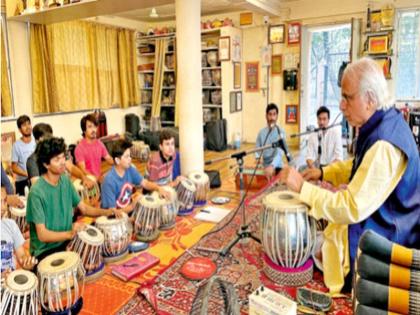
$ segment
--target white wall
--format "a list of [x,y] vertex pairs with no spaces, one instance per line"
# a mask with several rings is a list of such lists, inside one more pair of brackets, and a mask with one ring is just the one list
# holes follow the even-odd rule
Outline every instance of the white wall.
[[[245,93],[245,61],[260,61],[260,47],[266,43],[267,31],[266,27],[262,25],[262,15],[254,14],[254,25],[242,28],[242,41],[243,45],[242,70],[243,110],[241,114],[235,114],[235,117],[243,117],[229,129],[229,138],[236,131],[242,132],[243,139],[247,141],[255,141],[258,130],[265,125],[264,111],[267,98],[261,92],[251,93]],[[271,19],[270,24],[284,23],[288,21],[299,20],[305,25],[311,25],[349,21],[352,17],[365,18],[368,0],[321,0],[315,2],[311,0],[284,2],[284,16]],[[9,35],[12,70],[12,82],[14,93],[15,115],[27,114],[33,118],[32,108],[31,83],[29,52],[26,24],[17,22],[9,22]],[[70,114],[34,117],[34,123],[42,121],[50,123],[53,127],[56,135],[65,137],[68,142],[73,142],[79,138],[81,133],[79,123],[83,113],[74,113]],[[280,114],[279,121],[283,126],[284,120],[284,105],[299,103],[298,93],[286,92],[282,90],[282,76],[270,77],[270,94],[269,101],[274,102],[280,105]],[[124,109],[115,109],[106,110],[109,133],[124,133],[124,115],[129,112],[140,113],[139,108]],[[149,27],[174,25],[173,21],[163,22],[155,24],[147,23],[140,23],[125,19],[101,17],[98,21],[110,24],[145,30]],[[404,0],[384,1],[371,1],[373,8],[379,8],[386,3],[391,3],[398,8],[415,7],[420,7],[420,0]],[[239,26],[239,12],[203,17],[202,21],[228,17],[234,20],[235,26]],[[13,131],[17,130],[15,121],[1,122],[1,132]],[[276,44],[273,48],[273,53],[282,53],[300,48],[287,47],[287,44]],[[289,133],[298,131],[297,125],[287,125],[285,130]],[[260,67],[260,87],[262,83]],[[392,90],[392,79],[389,83]],[[391,71],[395,73],[395,68]]]
[[[16,118],[24,114],[28,115],[32,120],[32,125],[41,122],[46,122],[51,125],[56,136],[64,137],[67,144],[73,143],[81,138],[80,119],[90,111],[63,114],[41,115],[34,115],[32,108],[32,87],[30,61],[29,44],[27,27],[26,23],[8,21],[9,47],[11,67],[12,85],[13,89],[15,118],[1,123],[1,133],[5,132],[16,131],[16,136],[20,136],[16,124]],[[140,116],[140,110],[138,106],[126,109],[109,109],[105,110],[107,118],[108,134],[124,133],[125,129],[124,120],[124,116],[128,113],[134,113]],[[139,29],[144,27],[142,23],[120,18],[101,17],[88,20],[111,25],[125,27],[132,29]]]

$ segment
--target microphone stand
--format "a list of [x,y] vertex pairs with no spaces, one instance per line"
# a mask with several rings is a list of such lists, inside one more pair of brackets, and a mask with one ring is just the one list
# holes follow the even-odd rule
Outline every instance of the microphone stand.
[[290,135],[290,138],[292,138],[304,136],[309,134],[314,133],[321,131],[324,131],[334,127],[342,125],[340,124],[342,123],[337,123],[326,127],[318,128],[316,128],[312,130],[300,133],[298,133]]
[[[242,211],[241,216],[241,225],[236,233],[235,238],[228,243],[219,253],[222,256],[226,256],[229,252],[233,246],[235,246],[237,242],[243,239],[250,238],[258,242],[261,242],[259,238],[254,235],[249,229],[249,226],[246,221],[245,202],[244,203],[245,194],[245,190],[243,176],[243,165],[245,156],[256,152],[271,148],[276,148],[280,146],[280,141],[275,141],[277,142],[260,147],[235,153],[229,156],[214,159],[206,161],[204,165],[209,165],[218,162],[233,158],[236,159],[239,171],[240,185],[240,201],[241,205],[239,211]],[[206,250],[204,247],[200,250]]]

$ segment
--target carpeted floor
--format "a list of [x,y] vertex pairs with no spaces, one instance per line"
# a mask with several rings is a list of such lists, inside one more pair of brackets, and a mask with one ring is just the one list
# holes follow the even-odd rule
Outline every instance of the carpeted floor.
[[[218,254],[202,251],[197,248],[202,247],[216,249],[220,249],[232,239],[235,234],[240,223],[240,216],[236,215],[232,223],[221,231],[206,238],[186,252],[156,278],[149,282],[157,299],[157,310],[153,308],[141,294],[135,294],[120,310],[118,314],[123,315],[146,314],[189,314],[197,289],[200,284],[186,279],[179,274],[179,270],[185,261],[194,256],[207,256],[217,263],[218,268],[217,273],[221,278],[234,284],[241,306],[241,313],[248,313],[248,295],[262,284],[294,299],[296,294],[296,288],[276,285],[262,273],[262,256],[263,250],[260,244],[252,240],[239,244],[233,248],[227,257],[221,258]],[[247,206],[247,213],[253,231],[258,231],[258,214],[261,209],[261,195]],[[352,314],[350,298],[333,299],[335,300],[330,314]],[[322,275],[317,271],[312,281],[305,286],[322,291],[327,291],[322,281]],[[208,314],[213,314],[212,309],[208,308]],[[229,220],[228,216],[224,221]]]

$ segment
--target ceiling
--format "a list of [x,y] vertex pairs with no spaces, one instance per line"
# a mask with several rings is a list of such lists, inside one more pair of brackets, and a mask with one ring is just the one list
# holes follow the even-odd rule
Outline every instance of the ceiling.
[[[281,4],[285,2],[296,1],[298,0],[201,0],[201,12],[202,16],[224,13],[242,11],[247,11],[247,10],[261,13],[261,14],[273,16],[280,15]],[[159,17],[155,18],[149,17],[152,7],[123,12],[116,14],[115,16],[131,19],[144,22],[155,22],[166,21],[175,19],[175,0],[173,3],[159,6],[154,6]]]

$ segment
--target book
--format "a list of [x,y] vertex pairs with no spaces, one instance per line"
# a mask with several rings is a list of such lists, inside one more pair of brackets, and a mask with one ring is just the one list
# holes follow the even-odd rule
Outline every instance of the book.
[[160,262],[159,258],[146,252],[144,252],[136,256],[121,264],[112,266],[111,269],[112,274],[124,281],[128,281],[130,280],[139,274],[151,268],[156,265]]
[[204,208],[195,215],[195,219],[203,221],[218,223],[231,211],[222,208],[210,206]]

